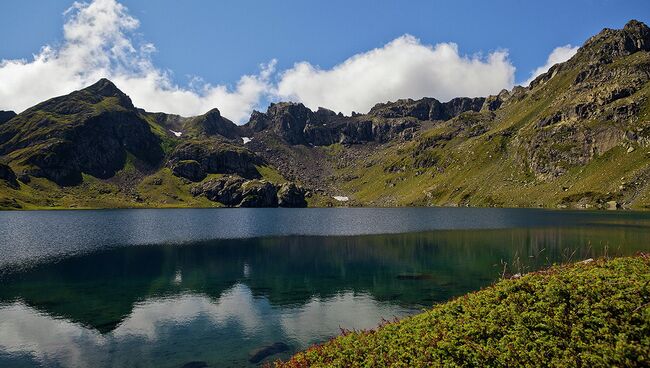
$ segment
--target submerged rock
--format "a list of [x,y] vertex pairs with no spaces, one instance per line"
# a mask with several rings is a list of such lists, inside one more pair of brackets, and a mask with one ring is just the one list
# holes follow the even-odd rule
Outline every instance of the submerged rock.
[[181,368],[204,368],[210,366],[204,361],[191,361],[181,366]]
[[266,358],[273,355],[288,351],[290,348],[288,345],[282,342],[277,342],[271,345],[257,349],[251,352],[249,362],[256,364],[260,362]]
[[423,273],[403,273],[397,275],[397,279],[402,280],[422,280],[431,279],[432,275],[431,274]]

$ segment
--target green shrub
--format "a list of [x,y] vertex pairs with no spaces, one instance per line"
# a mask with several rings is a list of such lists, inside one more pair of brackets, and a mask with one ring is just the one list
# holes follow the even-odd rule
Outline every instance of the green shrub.
[[505,279],[488,288],[436,306],[426,312],[400,321],[388,323],[372,331],[348,332],[324,344],[312,347],[296,355],[287,362],[277,362],[275,367],[427,367],[434,366],[455,367],[460,366],[483,367],[637,367],[650,365],[650,257],[645,254],[635,257],[609,260],[603,259],[566,266],[554,266],[548,270],[529,274],[517,279]]

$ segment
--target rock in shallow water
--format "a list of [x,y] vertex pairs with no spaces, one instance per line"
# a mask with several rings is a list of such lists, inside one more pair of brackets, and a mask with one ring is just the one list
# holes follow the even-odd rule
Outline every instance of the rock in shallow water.
[[257,349],[251,352],[250,357],[248,361],[255,364],[260,362],[266,358],[273,355],[288,351],[290,348],[288,345],[282,342],[277,342],[271,345]]
[[181,366],[181,368],[203,368],[208,367],[208,364],[204,361],[191,361]]
[[397,279],[402,280],[424,280],[431,279],[432,275],[431,274],[423,273],[403,273],[397,275]]

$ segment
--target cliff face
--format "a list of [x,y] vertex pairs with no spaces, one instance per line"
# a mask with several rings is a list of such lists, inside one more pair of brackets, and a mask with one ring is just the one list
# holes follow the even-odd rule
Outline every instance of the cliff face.
[[493,96],[474,98],[456,98],[444,103],[432,98],[408,99],[376,104],[368,113],[346,116],[321,107],[316,112],[299,103],[285,102],[271,104],[266,112],[254,111],[248,123],[240,127],[223,117],[217,108],[195,118],[148,112],[135,108],[129,98],[107,79],[82,90],[43,102],[20,114],[0,111],[0,162],[6,163],[0,183],[0,203],[3,207],[84,205],[98,202],[100,206],[223,205],[252,206],[305,205],[341,205],[332,196],[347,196],[351,205],[443,205],[581,207],[650,207],[650,52],[650,29],[644,24],[633,20],[619,30],[606,29],[589,39],[569,61],[554,66],[525,87],[516,87]]
[[270,105],[267,113],[254,112],[250,120],[244,127],[254,133],[260,132],[275,134],[289,145],[302,145],[325,146],[337,143],[348,144],[370,142],[383,142],[404,137],[406,131],[413,133],[420,125],[421,121],[444,121],[467,111],[480,111],[486,98],[456,98],[444,104],[433,98],[424,98],[419,100],[401,100],[374,105],[368,114],[357,114],[347,117],[324,108],[320,108],[314,112],[302,104],[285,102]]

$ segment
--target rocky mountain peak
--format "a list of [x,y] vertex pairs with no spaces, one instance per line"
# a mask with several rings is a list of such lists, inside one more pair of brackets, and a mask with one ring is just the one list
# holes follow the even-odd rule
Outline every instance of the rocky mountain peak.
[[217,108],[213,108],[205,114],[188,119],[184,125],[183,130],[192,131],[196,132],[197,134],[214,135],[220,135],[230,139],[234,139],[238,137],[238,127],[231,121],[223,117]]
[[221,118],[220,110],[217,108],[213,108],[203,115],[208,119],[213,120],[217,120]]
[[608,63],[614,59],[632,54],[639,51],[650,51],[650,28],[642,22],[635,20],[631,20],[621,29],[612,29],[606,28],[596,35],[587,40],[584,45],[580,48],[578,54],[586,55],[594,59],[593,61]]
[[16,116],[16,113],[13,111],[4,111],[0,110],[0,124],[10,120],[11,119]]
[[479,111],[485,101],[485,98],[475,98],[459,97],[443,103],[434,98],[423,98],[418,100],[408,99],[401,99],[394,102],[380,103],[375,105],[368,114],[374,116],[385,118],[395,118],[412,117],[421,120],[430,120],[434,121],[450,119],[466,111]]
[[531,89],[544,84],[556,75],[568,69],[579,69],[579,74],[574,83],[579,83],[603,73],[602,66],[610,64],[615,60],[631,55],[637,52],[650,51],[650,28],[642,22],[635,20],[631,20],[621,29],[614,29],[606,28],[586,41],[574,56],[566,62],[557,64],[551,67],[547,72],[542,74],[530,83]]
[[80,91],[80,92],[84,92],[97,97],[114,97],[118,98],[119,104],[126,108],[134,108],[133,104],[129,96],[123,92],[112,82],[105,78],[103,78],[94,84]]
[[650,29],[649,28],[646,24],[640,21],[633,19],[632,19],[624,26],[623,30],[630,32],[638,32],[639,34],[644,33],[648,33]]

